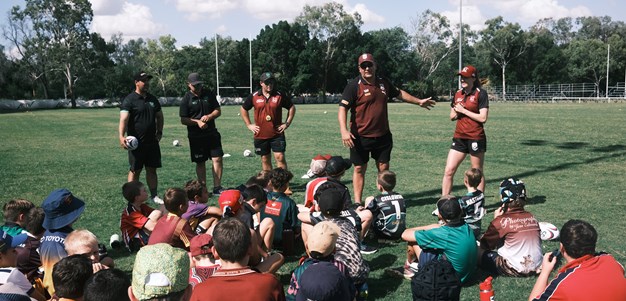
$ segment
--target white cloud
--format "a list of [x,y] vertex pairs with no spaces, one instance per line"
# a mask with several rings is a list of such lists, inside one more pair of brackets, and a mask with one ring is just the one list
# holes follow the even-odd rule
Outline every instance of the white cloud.
[[[467,6],[463,5],[462,20],[464,25],[469,25],[472,30],[482,30],[485,26],[484,22],[489,18],[485,17],[478,6]],[[445,11],[441,13],[443,16],[447,17],[451,25],[456,26],[459,22],[459,10],[453,11]]]
[[125,41],[132,39],[143,38],[156,38],[162,34],[163,25],[155,23],[149,7],[142,5],[125,2],[121,11],[114,15],[95,15],[92,23],[91,30],[100,33],[101,36],[107,40],[114,34],[122,33]]
[[368,8],[365,4],[359,3],[357,4],[356,4],[352,10],[348,10],[348,9],[344,7],[344,9],[345,9],[350,13],[358,12],[361,16],[364,23],[364,24],[373,23],[377,23],[381,24],[385,23],[385,18],[375,13]]
[[102,16],[107,15],[116,15],[122,12],[123,6],[125,2],[124,0],[88,0],[91,2],[94,15]]
[[221,25],[219,25],[216,29],[216,31],[218,34],[222,34],[227,32],[228,30],[227,26],[223,24]]
[[181,12],[186,13],[186,18],[192,21],[198,21],[205,17],[214,18],[220,17],[225,13],[238,8],[241,6],[241,0],[175,0],[176,4],[176,9]]

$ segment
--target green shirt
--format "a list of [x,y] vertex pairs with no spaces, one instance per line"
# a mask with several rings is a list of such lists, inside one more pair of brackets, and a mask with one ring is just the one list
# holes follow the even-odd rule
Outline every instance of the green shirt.
[[300,226],[300,222],[297,217],[298,213],[298,209],[296,203],[289,197],[285,194],[280,192],[270,192],[268,195],[268,201],[265,207],[261,212],[261,220],[269,216],[275,223],[274,234],[274,243],[278,243],[282,242],[282,238],[283,230],[296,228]]
[[418,231],[414,234],[418,245],[423,249],[437,249],[443,251],[459,276],[461,282],[465,282],[472,276],[476,269],[477,265],[477,247],[475,238],[473,232],[464,222],[461,226],[453,227],[447,225],[437,228],[428,230]]

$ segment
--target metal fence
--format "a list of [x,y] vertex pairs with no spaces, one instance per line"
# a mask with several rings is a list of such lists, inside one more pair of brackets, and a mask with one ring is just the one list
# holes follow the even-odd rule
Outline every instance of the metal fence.
[[614,86],[609,86],[608,92],[601,91],[594,83],[579,83],[557,84],[525,85],[508,85],[503,96],[502,86],[493,86],[487,87],[490,97],[496,100],[517,101],[561,101],[559,100],[597,101],[626,100],[626,86],[624,82],[619,82]]

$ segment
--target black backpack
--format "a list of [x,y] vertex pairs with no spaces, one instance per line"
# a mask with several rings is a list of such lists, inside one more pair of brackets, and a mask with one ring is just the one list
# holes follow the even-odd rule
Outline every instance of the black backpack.
[[412,279],[411,283],[412,295],[414,301],[458,301],[460,297],[461,283],[452,265],[447,259],[444,254],[435,258],[421,267]]

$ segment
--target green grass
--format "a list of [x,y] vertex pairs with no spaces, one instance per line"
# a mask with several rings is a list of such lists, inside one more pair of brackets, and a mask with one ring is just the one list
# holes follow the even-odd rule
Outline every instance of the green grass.
[[[599,231],[598,249],[612,253],[621,263],[626,263],[626,241],[622,238],[626,227],[625,213],[626,133],[623,127],[626,104],[510,104],[494,103],[491,107],[489,121],[486,125],[488,144],[485,167],[487,208],[493,211],[497,203],[497,188],[500,181],[512,175],[526,181],[530,199],[527,207],[539,220],[551,222],[559,227],[567,220],[575,218],[590,221]],[[119,231],[119,218],[124,205],[120,189],[127,176],[127,154],[118,147],[117,128],[119,115],[117,109],[81,109],[38,111],[0,115],[0,195],[3,202],[16,198],[26,198],[38,204],[55,188],[66,187],[87,202],[87,209],[74,228],[89,228],[105,243],[110,235]],[[395,144],[390,168],[398,174],[397,190],[408,199],[408,226],[416,226],[435,222],[430,214],[439,195],[442,174],[454,126],[448,119],[448,106],[440,103],[432,112],[407,104],[391,104],[390,117]],[[336,117],[337,105],[299,105],[296,117],[287,134],[287,158],[290,169],[295,175],[292,185],[296,202],[302,202],[305,181],[299,177],[305,173],[312,157],[319,152],[348,156],[348,150],[342,147]],[[260,169],[259,157],[247,158],[242,156],[243,149],[252,149],[252,137],[237,114],[239,106],[227,106],[217,122],[223,141],[224,150],[233,156],[224,160],[225,168],[223,182],[226,186],[237,186]],[[159,171],[160,193],[169,187],[180,186],[195,175],[194,166],[189,160],[186,130],[179,122],[177,107],[164,108],[165,125],[162,149],[164,166]],[[380,246],[380,252],[365,256],[372,270],[369,282],[371,300],[410,300],[410,282],[386,278],[383,269],[403,264],[405,245],[400,242]],[[499,300],[526,300],[536,278],[517,279],[500,277],[493,282]],[[133,256],[123,251],[110,251],[119,267],[127,271],[132,268]],[[279,272],[280,280],[286,285],[297,258],[289,257],[286,264]],[[364,195],[375,194],[375,168],[369,168]],[[462,290],[462,300],[477,300],[478,286],[474,283]],[[461,178],[457,175],[453,192],[458,195],[465,193]],[[554,249],[558,243],[548,242],[543,244],[546,251]],[[181,140],[182,147],[172,147],[173,139]],[[484,229],[492,217],[490,213],[482,224]],[[461,171],[469,167],[467,160],[461,167]]]

